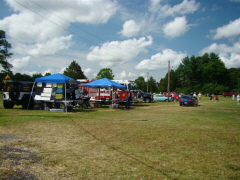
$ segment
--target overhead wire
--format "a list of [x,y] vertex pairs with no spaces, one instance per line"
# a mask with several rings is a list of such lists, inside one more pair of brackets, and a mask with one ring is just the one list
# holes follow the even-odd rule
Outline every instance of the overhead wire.
[[[59,18],[64,21],[75,27],[88,34],[104,42],[105,40],[89,32],[78,26],[73,23],[72,23],[65,19],[52,12],[44,7],[35,2],[36,1],[28,0],[30,1],[43,9]],[[120,46],[116,46],[112,45],[115,47],[121,50],[129,53],[134,55],[136,55],[126,50],[119,47]]]
[[[67,31],[77,36],[78,37],[82,38],[82,39],[98,46],[99,46],[98,44],[92,41],[88,40],[89,39],[82,37],[84,36],[81,36],[70,30],[58,24],[51,20],[50,20],[47,18],[36,12],[22,4],[15,0],[12,1],[14,1],[25,8],[34,13],[45,19],[50,22],[63,29],[66,31]],[[103,46],[100,47],[104,49],[105,49],[119,55],[124,56],[124,55],[111,50]]]
[[[24,29],[31,32],[35,33],[37,32],[31,31],[29,29],[22,26],[16,23],[10,21],[6,19],[6,21],[8,21],[10,23],[14,24],[14,25]],[[7,34],[6,35],[6,36],[18,41],[23,43],[25,44],[29,44],[28,42],[18,39]],[[55,54],[55,56],[57,56],[65,58],[70,60],[74,60],[70,58],[71,57],[60,55],[62,54]],[[38,48],[43,50],[50,53],[49,54],[51,53],[49,50],[43,47],[38,47]],[[80,63],[86,66],[89,64],[85,63],[84,64],[84,61]],[[84,55],[84,53],[87,54],[86,52],[82,52]]]

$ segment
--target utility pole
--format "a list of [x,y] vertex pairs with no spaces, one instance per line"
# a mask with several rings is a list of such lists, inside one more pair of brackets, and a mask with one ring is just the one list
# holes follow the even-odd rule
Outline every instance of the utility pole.
[[148,77],[149,73],[147,71],[147,94],[148,92]]
[[170,87],[170,61],[168,61],[168,89],[167,87],[168,95],[168,103],[169,101]]

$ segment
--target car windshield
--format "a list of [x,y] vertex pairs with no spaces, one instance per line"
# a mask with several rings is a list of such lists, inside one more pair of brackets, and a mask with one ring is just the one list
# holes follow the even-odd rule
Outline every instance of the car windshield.
[[193,98],[193,96],[189,95],[185,95],[181,97],[184,98],[188,98],[186,99]]

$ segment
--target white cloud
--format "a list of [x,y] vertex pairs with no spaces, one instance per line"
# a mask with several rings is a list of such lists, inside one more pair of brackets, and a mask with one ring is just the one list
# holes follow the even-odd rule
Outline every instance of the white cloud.
[[229,22],[229,24],[223,26],[216,29],[217,30],[212,30],[211,32],[215,34],[211,37],[214,39],[217,39],[228,38],[240,35],[240,18],[238,19],[237,19],[233,21]]
[[[15,1],[9,0],[5,0],[12,10],[16,12],[10,16],[6,17],[0,21],[0,25],[10,38],[11,37],[14,39],[17,52],[23,52],[21,46],[30,55],[49,54],[53,54],[70,47],[71,43],[71,33],[68,29],[70,25],[70,22],[78,22],[94,24],[102,24],[107,22],[116,12],[118,8],[118,5],[116,1],[106,0],[93,0],[91,1],[79,0],[71,2],[67,1],[50,0],[33,0],[35,1],[23,0]],[[19,43],[15,40],[21,41]]]
[[240,41],[235,43],[234,42],[233,46],[229,46],[225,44],[220,44],[214,43],[200,51],[200,54],[209,53],[213,52],[219,55],[220,59],[222,59],[225,64],[228,68],[230,68],[234,66],[236,67],[240,67]]
[[88,54],[87,59],[88,61],[97,63],[102,67],[109,67],[114,65],[124,63],[122,62],[128,61],[132,59],[142,52],[146,52],[146,47],[152,44],[152,38],[153,37],[149,36],[147,38],[143,37],[138,39],[131,39],[123,41],[114,41],[106,43],[104,43],[101,47],[97,46],[92,48],[92,51]]
[[126,37],[130,37],[138,35],[141,29],[141,25],[137,24],[134,20],[128,20],[130,21],[126,21],[123,25],[123,30],[120,32],[119,33]]
[[164,50],[162,51],[164,52],[153,55],[150,59],[146,59],[140,62],[135,68],[139,70],[155,70],[165,68],[167,68],[168,64],[168,60],[169,62],[170,60],[171,66],[177,66],[181,63],[182,59],[186,57],[187,55],[186,53],[178,52],[174,51],[170,49],[168,49]]
[[189,24],[188,26],[186,18],[185,16],[181,17],[175,17],[175,19],[171,22],[168,23],[164,25],[163,30],[165,35],[169,37],[173,37],[171,38],[177,37],[182,35],[186,32],[187,32],[189,28]]
[[96,24],[100,24],[105,23],[115,14],[119,7],[116,1],[106,0],[93,0],[89,1],[83,0],[68,1],[50,0],[52,1],[46,0],[34,0],[33,2],[28,0],[13,1],[11,0],[5,0],[9,5],[15,12],[21,12],[19,13],[27,12],[32,14],[31,10],[45,17],[46,16],[50,20],[54,15],[48,12],[50,11],[65,20],[72,22],[78,22]]
[[200,54],[208,53],[212,52],[219,53],[239,53],[240,55],[240,41],[235,43],[234,43],[232,47],[225,44],[220,44],[214,43],[200,51]]
[[123,79],[128,79],[128,80],[132,79],[136,79],[137,78],[137,74],[132,72],[121,71],[123,72],[120,73],[115,75],[114,79],[118,80]]
[[55,54],[55,53],[65,49],[68,49],[72,44],[70,41],[72,37],[70,34],[69,36],[63,37],[57,37],[49,40],[42,43],[38,43],[30,45],[24,44],[20,44],[16,46],[14,46],[13,50],[19,54],[25,55],[24,54],[35,56],[44,55],[51,55]]
[[240,54],[234,53],[220,53],[219,55],[220,59],[224,62],[227,68],[240,68]]
[[13,71],[16,72],[25,72],[27,70],[31,63],[30,58],[30,56],[25,56],[27,57],[17,58],[13,59],[11,63],[13,66]]
[[189,14],[193,13],[199,9],[200,5],[200,3],[198,3],[194,0],[183,0],[182,3],[172,6],[168,5],[170,4],[163,5],[159,4],[162,2],[159,0],[151,0],[149,8],[150,11],[155,13],[158,12],[160,16],[171,16],[182,15]]
[[92,77],[96,77],[96,73],[97,74],[94,70],[90,68],[85,68],[87,69],[83,70],[84,74],[87,78]]

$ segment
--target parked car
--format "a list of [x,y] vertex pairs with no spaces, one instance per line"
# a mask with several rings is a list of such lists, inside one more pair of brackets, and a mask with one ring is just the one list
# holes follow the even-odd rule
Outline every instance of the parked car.
[[134,101],[138,102],[142,102],[142,101],[146,103],[148,103],[153,102],[154,98],[153,100],[153,95],[149,93],[144,93],[143,91],[139,90],[131,90]]
[[198,101],[196,97],[193,97],[193,95],[184,95],[180,98],[179,99],[179,105],[181,106],[185,105],[196,106],[198,105]]
[[162,95],[163,94],[155,94],[153,97],[154,101],[162,101],[163,103],[163,101],[167,102],[169,98],[169,101],[171,101],[171,97],[167,97]]
[[230,96],[230,98],[233,94],[233,92],[223,92],[222,95],[223,96],[225,97]]

